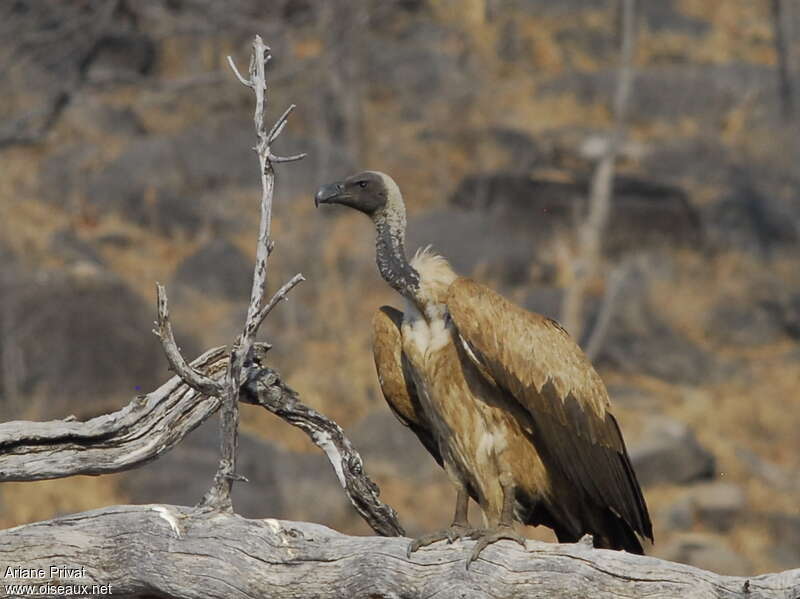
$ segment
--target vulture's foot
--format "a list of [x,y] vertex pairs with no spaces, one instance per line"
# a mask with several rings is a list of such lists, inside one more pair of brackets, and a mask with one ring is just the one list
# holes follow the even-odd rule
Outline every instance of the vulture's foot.
[[466,568],[469,569],[470,565],[477,559],[482,551],[491,544],[495,543],[501,540],[509,540],[514,541],[526,549],[526,539],[521,535],[515,531],[513,527],[500,525],[498,528],[481,531],[481,534],[471,538],[477,538],[477,541],[470,556],[467,561]]
[[453,524],[445,529],[424,535],[413,540],[409,545],[407,549],[407,557],[421,548],[440,541],[445,541],[452,543],[460,539],[475,539],[485,534],[485,530],[471,527],[467,525]]

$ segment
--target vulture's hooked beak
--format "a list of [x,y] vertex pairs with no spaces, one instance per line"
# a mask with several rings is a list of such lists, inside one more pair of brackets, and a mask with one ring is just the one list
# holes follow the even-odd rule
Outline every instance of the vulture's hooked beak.
[[317,207],[321,204],[332,203],[336,203],[348,197],[348,195],[344,193],[344,184],[341,182],[336,182],[322,185],[315,195],[315,206]]

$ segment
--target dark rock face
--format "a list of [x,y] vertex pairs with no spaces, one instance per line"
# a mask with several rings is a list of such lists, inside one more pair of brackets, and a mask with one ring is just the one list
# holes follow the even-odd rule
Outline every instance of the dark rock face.
[[[588,205],[589,181],[585,180],[568,183],[499,173],[487,175],[474,175],[463,179],[449,200],[453,205],[495,215],[506,220],[510,226],[525,230],[532,240],[549,239],[555,232],[573,228],[576,215],[585,214]],[[702,239],[699,216],[689,204],[687,194],[678,188],[638,179],[619,177],[615,182],[615,188],[606,240],[606,251],[612,254],[662,245],[685,245],[696,246]]]
[[98,400],[107,402],[109,398],[128,397],[154,388],[166,378],[166,364],[156,338],[146,334],[152,327],[153,310],[121,282],[90,263],[84,262],[85,268],[79,268],[71,275],[40,273],[37,277],[15,279],[6,289],[0,301],[4,306],[5,313],[13,316],[13,325],[0,342],[13,344],[20,365],[16,372],[20,393],[45,394],[48,399],[42,403],[44,418],[63,417],[71,412],[77,415],[93,415]]
[[126,34],[117,34],[104,36],[96,45],[93,51],[87,58],[83,67],[89,80],[99,82],[126,80],[146,74],[150,71],[154,63],[156,55],[156,47],[153,41],[146,35],[139,33],[130,33]]
[[250,259],[241,252],[235,245],[224,239],[216,239],[202,247],[192,255],[186,258],[178,267],[174,276],[175,283],[213,297],[230,300],[245,300],[249,297],[252,283],[253,265]]
[[675,483],[679,484],[712,478],[715,473],[715,457],[699,443],[693,431],[683,423],[665,418],[659,418],[651,421],[646,432],[638,443],[631,448],[630,455],[639,482],[644,486],[660,483]]
[[177,157],[174,147],[168,139],[160,137],[146,137],[134,140],[119,157],[89,179],[83,190],[89,205],[95,208],[102,213],[114,211],[141,225],[163,228],[159,207],[164,198],[171,190],[180,189],[184,182],[183,173],[176,167]]
[[797,282],[777,277],[765,269],[738,294],[721,297],[709,313],[706,327],[709,335],[716,343],[742,347],[761,345],[779,342],[787,337],[793,339],[800,338],[800,289]]
[[607,334],[595,360],[597,366],[615,369],[627,373],[645,373],[669,381],[696,384],[726,375],[732,365],[700,347],[680,332],[671,327],[652,307],[647,295],[651,272],[638,269],[629,273],[618,296]]
[[[564,290],[556,287],[535,285],[529,292],[522,305],[529,310],[543,315],[557,321],[559,320],[564,299]],[[585,306],[588,320],[592,320],[591,314],[596,311],[596,302],[586,302],[592,305]]]

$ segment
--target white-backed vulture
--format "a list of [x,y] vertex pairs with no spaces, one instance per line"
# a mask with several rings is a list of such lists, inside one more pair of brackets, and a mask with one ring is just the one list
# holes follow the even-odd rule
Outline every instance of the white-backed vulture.
[[[560,542],[575,542],[587,533],[593,536],[595,546],[643,553],[638,535],[652,539],[652,528],[645,502],[629,459],[617,421],[611,413],[607,389],[583,352],[557,322],[519,307],[476,281],[457,276],[445,259],[424,249],[408,261],[404,249],[406,222],[404,203],[397,184],[384,173],[366,171],[320,188],[315,197],[316,204],[341,204],[368,214],[377,228],[376,254],[380,275],[406,299],[406,313],[384,305],[374,316],[374,357],[383,394],[397,417],[412,430],[446,472],[458,490],[454,520],[450,528],[414,540],[408,552],[435,541],[463,537],[479,539],[469,561],[473,561],[485,546],[502,538],[525,542],[512,528],[513,520],[552,528]],[[469,496],[482,507],[488,529],[471,529],[466,516]]]

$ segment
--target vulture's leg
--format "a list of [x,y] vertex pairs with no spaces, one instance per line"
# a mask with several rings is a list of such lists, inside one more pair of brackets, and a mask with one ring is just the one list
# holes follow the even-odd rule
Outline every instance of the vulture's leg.
[[412,541],[409,545],[407,551],[408,556],[422,547],[426,546],[439,541],[447,540],[448,543],[453,543],[455,540],[465,538],[475,538],[480,530],[470,527],[468,519],[468,506],[469,496],[465,488],[459,488],[456,500],[456,504],[454,516],[452,523],[448,528],[422,536]]
[[477,559],[481,552],[489,545],[501,540],[511,540],[516,542],[526,549],[526,539],[513,529],[514,511],[514,505],[515,504],[513,479],[507,472],[500,475],[500,482],[503,492],[503,504],[500,519],[496,528],[485,531],[477,537],[477,541],[470,556],[467,561],[466,567],[469,569],[470,564]]

